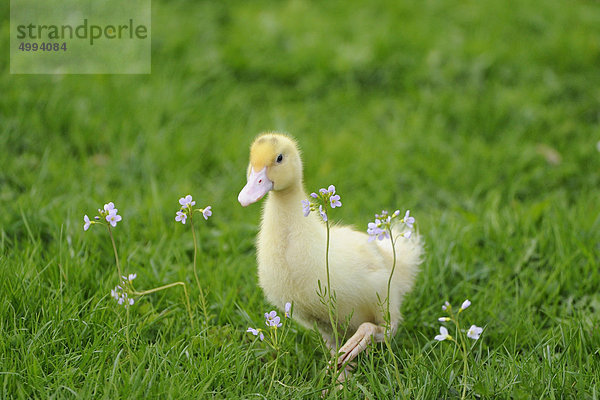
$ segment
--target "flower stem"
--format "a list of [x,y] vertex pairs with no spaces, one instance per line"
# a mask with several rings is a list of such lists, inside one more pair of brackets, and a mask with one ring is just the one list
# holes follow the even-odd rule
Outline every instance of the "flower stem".
[[197,270],[197,258],[198,248],[196,235],[193,223],[193,210],[190,214],[190,224],[192,232],[193,240],[194,244],[193,267],[193,271],[194,275],[200,294],[200,299],[202,311],[204,318],[204,326],[208,329],[208,319],[209,319],[207,306],[206,301],[203,290],[198,277]]
[[277,352],[276,354],[275,363],[271,377],[270,383],[266,396],[268,397],[272,388],[278,363],[279,357],[279,353]]
[[329,256],[330,234],[330,230],[329,223],[327,220],[326,225],[326,233],[327,231],[326,240],[326,263],[327,285],[327,292],[330,302],[333,298],[331,292],[330,274],[329,269]]
[[458,312],[456,316],[457,318],[453,319],[457,329],[457,336],[460,337],[460,344],[455,340],[454,340],[457,345],[462,350],[463,356],[463,391],[462,389],[461,399],[464,400],[466,397],[467,384],[468,366],[467,352],[464,337],[460,330],[460,325],[458,319]]
[[198,288],[199,286],[200,291],[202,291],[199,279],[197,273],[197,242],[193,221],[193,212],[191,212],[190,215],[190,224],[192,232],[193,238],[194,247],[193,262],[193,271]]
[[394,373],[399,389],[402,398],[405,398],[403,387],[399,372],[399,369],[396,358],[393,352],[391,345],[391,339],[387,335],[384,339],[384,341],[392,359],[394,366]]
[[119,259],[116,246],[110,225],[107,225],[108,230],[112,245],[114,253],[117,268],[118,276],[118,281],[120,281],[122,277],[122,273],[121,271]]
[[133,354],[131,346],[129,331],[130,327],[130,312],[129,307],[127,307],[126,312],[126,336],[127,344],[129,351],[129,358],[130,374],[133,374],[133,370],[132,361]]
[[463,389],[461,399],[464,400],[466,397],[467,384],[468,368],[467,352],[465,342],[464,344],[464,339],[462,339],[463,353]]
[[173,287],[178,286],[182,286],[186,302],[186,307],[190,318],[192,329],[194,328],[193,316],[192,315],[189,297],[186,286],[184,282],[179,281],[165,285],[155,288],[143,291],[133,291],[132,294],[137,296],[141,296],[153,293]]
[[386,335],[387,335],[391,338],[391,321],[390,304],[390,300],[391,284],[396,265],[397,259],[395,248],[395,242],[390,226],[389,231],[391,244],[393,252],[393,263],[391,272],[388,281],[387,286],[386,309],[386,313],[385,320],[388,324],[387,329]]
[[399,386],[399,390],[404,398],[404,393],[402,389],[402,382],[399,373],[399,369],[396,358],[394,354],[391,346],[392,334],[391,319],[390,306],[390,302],[391,284],[397,261],[397,258],[395,248],[395,242],[391,227],[389,229],[388,227],[390,238],[393,254],[393,263],[387,286],[386,308],[385,313],[386,314],[384,319],[387,325],[386,329],[384,341],[387,347],[393,362],[394,366],[394,372],[397,383]]
[[[336,300],[332,293],[331,288],[329,264],[330,231],[329,221],[327,219],[326,224],[326,270],[327,280],[328,312],[331,326],[333,331],[334,339],[334,345],[337,349],[339,339],[337,321],[337,317],[336,306],[335,302]],[[336,348],[334,359],[333,369],[337,372],[339,354]],[[332,386],[335,385],[335,380],[336,382],[338,374],[333,372],[332,377]]]

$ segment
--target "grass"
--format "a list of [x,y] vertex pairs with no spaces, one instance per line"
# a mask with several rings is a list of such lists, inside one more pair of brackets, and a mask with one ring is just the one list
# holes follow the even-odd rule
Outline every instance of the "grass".
[[[363,228],[380,209],[410,208],[427,243],[426,256],[414,290],[403,305],[404,322],[393,342],[407,398],[454,398],[460,396],[461,360],[449,345],[434,343],[442,302],[473,301],[464,321],[487,327],[472,349],[469,398],[599,398],[600,389],[600,155],[595,147],[600,138],[600,6],[594,1],[379,1],[366,8],[358,2],[205,2],[156,0],[152,6],[152,74],[147,76],[9,75],[9,57],[0,60],[0,180],[0,392],[2,398],[318,398],[327,361],[316,334],[293,324],[269,394],[274,357],[243,331],[262,322],[262,314],[270,309],[257,283],[254,243],[261,207],[241,208],[235,199],[245,180],[248,145],[258,132],[278,129],[295,135],[303,150],[307,189],[335,183],[344,205],[333,218]],[[124,271],[137,273],[136,287],[143,289],[183,280],[189,284],[195,316],[201,318],[192,269],[193,246],[188,228],[174,222],[178,197],[190,193],[201,206],[212,204],[214,216],[198,226],[200,279],[206,291],[211,317],[209,328],[192,330],[179,289],[144,297],[131,310],[130,323],[108,294],[116,282],[111,242],[100,228],[83,233],[83,215],[113,200],[124,219],[114,231]],[[345,391],[329,394],[333,398],[398,398],[392,365],[377,351],[360,358],[358,370]],[[0,6],[0,50],[8,55],[9,9]],[[125,330],[130,329],[131,349],[127,344]]]

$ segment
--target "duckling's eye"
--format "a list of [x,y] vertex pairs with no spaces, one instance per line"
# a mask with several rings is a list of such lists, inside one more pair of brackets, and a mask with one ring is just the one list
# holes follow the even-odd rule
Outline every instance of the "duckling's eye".
[[283,160],[283,155],[281,154],[279,154],[276,160],[277,163],[281,163]]

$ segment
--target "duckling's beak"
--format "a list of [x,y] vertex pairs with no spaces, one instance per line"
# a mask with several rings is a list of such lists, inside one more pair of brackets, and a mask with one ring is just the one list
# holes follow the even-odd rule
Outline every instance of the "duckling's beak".
[[264,167],[260,172],[255,172],[253,168],[252,168],[246,184],[239,194],[238,200],[243,207],[245,207],[260,200],[267,193],[273,188],[273,182],[267,178],[267,167]]

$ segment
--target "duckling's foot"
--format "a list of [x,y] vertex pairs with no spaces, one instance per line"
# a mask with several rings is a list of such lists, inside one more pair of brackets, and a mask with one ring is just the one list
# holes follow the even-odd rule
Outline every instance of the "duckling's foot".
[[365,323],[361,324],[354,335],[343,345],[339,351],[340,354],[338,360],[338,368],[343,365],[347,364],[356,358],[358,354],[365,350],[372,340],[379,342],[384,341],[385,329],[383,326],[379,326],[365,321]]

